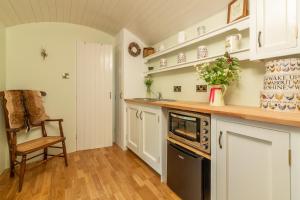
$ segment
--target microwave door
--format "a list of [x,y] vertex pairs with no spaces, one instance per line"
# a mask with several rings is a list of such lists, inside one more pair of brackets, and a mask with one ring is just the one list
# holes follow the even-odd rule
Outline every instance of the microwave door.
[[171,121],[172,125],[172,129],[171,129],[173,133],[174,134],[187,139],[191,141],[196,141],[197,139],[197,118],[193,117],[184,116],[171,113],[171,117],[172,119]]

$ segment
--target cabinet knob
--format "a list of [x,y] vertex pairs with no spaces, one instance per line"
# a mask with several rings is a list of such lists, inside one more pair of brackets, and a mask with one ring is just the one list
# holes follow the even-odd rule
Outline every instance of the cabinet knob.
[[203,136],[202,138],[202,142],[207,142],[208,141],[208,137],[207,136]]
[[207,129],[203,129],[201,133],[203,134],[207,134],[208,132],[208,130]]
[[202,121],[202,126],[207,126],[208,125],[208,121]]
[[203,147],[205,150],[208,149],[208,144],[204,144]]

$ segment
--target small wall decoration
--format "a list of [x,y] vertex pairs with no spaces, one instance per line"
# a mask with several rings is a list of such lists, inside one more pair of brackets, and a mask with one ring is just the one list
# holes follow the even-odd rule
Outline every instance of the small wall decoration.
[[128,47],[128,51],[131,56],[136,57],[139,55],[140,55],[141,51],[141,49],[137,43],[135,42],[131,42]]
[[230,23],[237,20],[242,18],[248,16],[249,12],[248,4],[248,0],[234,0],[230,2],[228,6],[228,12],[227,23]]
[[47,54],[46,49],[42,48],[40,54],[44,61],[48,56],[48,52]]
[[150,55],[155,53],[155,49],[151,47],[147,47],[143,49],[143,57],[146,57]]

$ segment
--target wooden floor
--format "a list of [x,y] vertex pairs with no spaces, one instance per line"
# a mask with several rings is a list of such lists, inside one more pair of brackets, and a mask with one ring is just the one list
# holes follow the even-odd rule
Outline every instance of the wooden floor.
[[95,199],[104,200],[145,200],[166,199],[170,200],[179,199],[166,185],[160,182],[160,177],[150,168],[132,153],[129,151],[123,151],[117,146],[112,147],[78,152],[69,154],[69,167],[65,168],[63,159],[59,158],[55,158],[44,164],[32,169],[28,169],[26,173],[22,192],[18,194],[17,189],[18,178],[9,178],[9,172],[3,173],[0,177],[0,200],[16,199],[21,200],[75,200],[79,199],[86,200],[91,200]]

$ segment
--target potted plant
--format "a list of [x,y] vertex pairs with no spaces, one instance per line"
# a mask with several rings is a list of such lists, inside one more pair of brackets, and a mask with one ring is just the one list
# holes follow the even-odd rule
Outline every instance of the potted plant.
[[153,81],[153,80],[151,76],[146,76],[144,82],[145,85],[147,89],[147,93],[150,94],[151,92],[151,88]]
[[237,58],[233,58],[226,52],[224,56],[217,58],[214,62],[210,63],[206,63],[196,67],[199,78],[204,80],[207,84],[211,86],[209,99],[210,105],[215,106],[224,106],[224,95],[228,86],[235,81],[239,79],[240,68],[239,61]]

